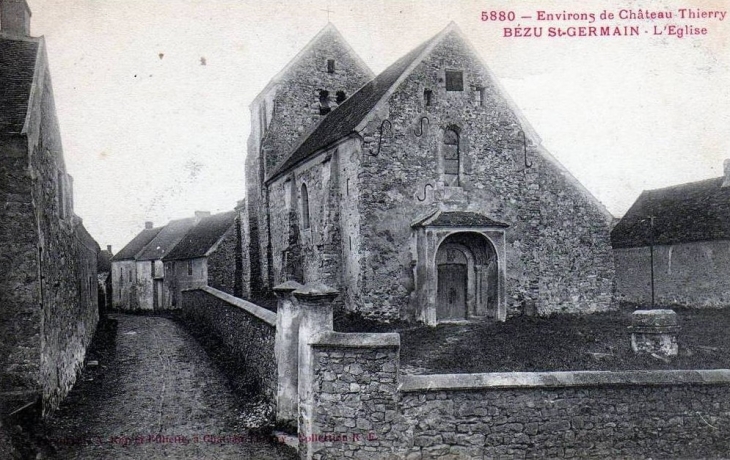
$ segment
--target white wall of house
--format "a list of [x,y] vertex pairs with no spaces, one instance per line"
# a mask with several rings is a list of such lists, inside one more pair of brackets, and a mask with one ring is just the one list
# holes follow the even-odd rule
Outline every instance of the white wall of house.
[[[654,278],[655,304],[659,306],[718,307],[730,306],[730,240],[717,240],[666,245],[658,245],[654,247]],[[622,300],[649,305],[651,301],[651,259],[649,247],[614,249],[616,272],[616,291],[618,300]]]

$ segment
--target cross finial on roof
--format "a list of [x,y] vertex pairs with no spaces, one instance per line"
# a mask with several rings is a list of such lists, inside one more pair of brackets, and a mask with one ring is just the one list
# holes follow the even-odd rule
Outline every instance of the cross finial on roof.
[[331,13],[335,12],[329,9],[329,4],[328,2],[326,9],[322,9],[321,11],[325,11],[327,14],[327,18],[328,24],[330,21],[330,13]]

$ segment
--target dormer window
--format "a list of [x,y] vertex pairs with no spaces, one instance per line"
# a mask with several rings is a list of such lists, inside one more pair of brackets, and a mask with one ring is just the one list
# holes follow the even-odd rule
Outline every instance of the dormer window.
[[343,91],[337,91],[336,94],[336,100],[337,104],[342,104],[340,103],[344,102],[347,97],[345,92]]
[[328,59],[327,62],[327,72],[330,73],[335,73],[335,60],[333,59]]
[[463,91],[463,71],[451,71],[447,70],[445,73],[446,79],[446,91]]

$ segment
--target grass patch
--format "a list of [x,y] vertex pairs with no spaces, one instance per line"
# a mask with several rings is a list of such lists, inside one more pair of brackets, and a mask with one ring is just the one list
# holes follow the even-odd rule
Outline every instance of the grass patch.
[[568,370],[701,369],[730,368],[730,310],[718,309],[692,310],[675,308],[681,329],[678,335],[680,354],[668,363],[646,355],[635,356],[630,345],[630,315],[635,309],[625,307],[618,311],[586,315],[556,315],[548,317],[516,317],[502,323],[450,324],[401,331],[401,363],[407,373],[456,373],[562,371]]

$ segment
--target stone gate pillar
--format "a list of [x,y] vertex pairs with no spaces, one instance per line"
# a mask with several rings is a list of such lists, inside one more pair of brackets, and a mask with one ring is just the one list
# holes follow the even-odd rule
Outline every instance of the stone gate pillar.
[[[309,343],[312,338],[320,333],[333,331],[333,311],[332,302],[338,296],[338,291],[318,282],[316,283],[309,283],[293,292],[298,304],[300,317],[298,355],[299,364],[298,371],[298,400],[299,410],[298,433],[310,433],[313,425],[313,370],[314,366],[312,350]],[[311,444],[305,442],[300,444],[299,449],[301,458],[311,459]]]
[[300,311],[292,292],[303,287],[300,283],[293,281],[288,281],[273,288],[278,300],[276,324],[275,353],[277,364],[277,372],[276,417],[277,421],[284,424],[291,423],[296,425],[298,410],[298,352],[300,319],[301,319]]

